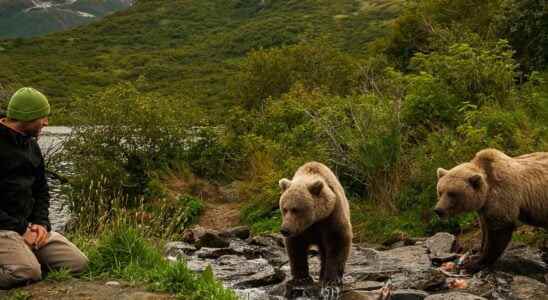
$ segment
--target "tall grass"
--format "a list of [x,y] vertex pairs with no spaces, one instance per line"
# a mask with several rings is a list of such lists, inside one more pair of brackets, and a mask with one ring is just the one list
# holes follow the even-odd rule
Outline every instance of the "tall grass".
[[89,185],[75,189],[69,198],[69,209],[76,217],[71,230],[74,232],[92,234],[110,230],[113,225],[129,220],[137,227],[152,236],[167,238],[182,231],[183,229],[196,222],[203,208],[201,201],[194,197],[186,195],[180,195],[172,199],[165,197],[148,201],[142,196],[135,200],[120,190],[112,190],[112,186],[107,177],[102,177],[97,181],[89,180]]

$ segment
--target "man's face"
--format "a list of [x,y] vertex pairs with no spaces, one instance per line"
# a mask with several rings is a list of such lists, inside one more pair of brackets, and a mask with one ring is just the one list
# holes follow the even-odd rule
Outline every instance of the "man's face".
[[38,137],[40,135],[41,131],[44,127],[48,126],[48,116],[31,121],[27,122],[21,122],[21,124],[20,129],[26,134],[34,137]]

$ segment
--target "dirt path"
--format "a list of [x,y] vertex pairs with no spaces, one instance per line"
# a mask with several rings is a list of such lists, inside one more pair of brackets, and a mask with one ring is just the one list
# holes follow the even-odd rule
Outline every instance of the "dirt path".
[[240,212],[241,204],[236,202],[231,202],[227,203],[225,202],[209,201],[204,204],[205,208],[202,214],[199,219],[198,225],[210,229],[221,230],[237,226],[240,222]]
[[87,281],[75,279],[59,282],[43,281],[15,290],[9,291],[4,291],[0,290],[0,299],[9,299],[64,300],[110,300],[114,299],[121,300],[168,300],[175,299],[175,296],[161,293],[150,293],[141,288],[137,288],[123,283],[114,286],[106,285],[106,282],[98,281]]

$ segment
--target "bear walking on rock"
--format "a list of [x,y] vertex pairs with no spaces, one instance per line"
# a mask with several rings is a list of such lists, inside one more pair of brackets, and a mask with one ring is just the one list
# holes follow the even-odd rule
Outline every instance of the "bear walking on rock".
[[482,240],[480,254],[469,259],[464,263],[464,267],[468,272],[473,273],[494,263],[501,255],[511,240],[512,232],[520,222],[544,228],[548,228],[548,153],[540,152],[528,154],[512,158],[500,151],[493,149],[486,149],[477,153],[471,161],[456,166],[450,170],[445,170],[441,168],[437,169],[438,181],[437,186],[438,202],[434,210],[441,218],[466,212],[477,211],[479,215],[482,233]]
[[321,261],[320,282],[325,286],[339,286],[342,282],[345,265],[350,253],[352,238],[352,230],[350,220],[349,205],[342,186],[331,170],[326,166],[317,162],[308,162],[299,168],[291,180],[281,179],[279,183],[282,193],[280,200],[280,208],[283,220],[281,231],[285,238],[286,247],[289,258],[292,277],[291,284],[296,285],[311,284],[313,281],[309,274],[308,260],[308,250],[311,245],[316,245],[319,249]]

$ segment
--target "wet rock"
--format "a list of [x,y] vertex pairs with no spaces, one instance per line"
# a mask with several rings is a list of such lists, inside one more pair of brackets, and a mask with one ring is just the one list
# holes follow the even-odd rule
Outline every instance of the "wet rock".
[[256,288],[251,288],[253,289],[239,290],[235,290],[235,292],[240,299],[249,300],[283,300],[284,298],[280,296],[274,296],[269,294],[264,290]]
[[385,283],[384,282],[374,281],[360,281],[351,285],[351,289],[354,290],[362,290],[367,291],[376,290],[381,288],[384,287]]
[[[433,266],[432,261],[444,256],[435,257],[431,254],[454,254],[445,252],[451,250],[452,238],[447,235],[439,235],[428,242],[417,241],[413,246],[403,246],[385,251],[380,251],[358,245],[353,246],[346,268],[346,272],[343,280],[345,288],[341,299],[379,299],[379,290],[389,284],[393,287],[392,299],[482,299],[514,299],[516,293],[525,297],[535,297],[536,290],[545,293],[543,281],[545,266],[538,250],[515,246],[508,249],[495,268],[485,270],[467,278],[449,277]],[[189,268],[196,271],[202,271],[210,264],[216,277],[228,287],[238,290],[238,294],[253,300],[287,299],[284,295],[299,299],[317,299],[320,292],[318,283],[320,266],[320,259],[316,252],[310,252],[308,258],[310,274],[316,283],[305,287],[287,287],[286,283],[291,277],[287,255],[280,235],[264,235],[249,238],[245,240],[235,237],[227,238],[228,245],[220,248],[202,247],[198,251],[193,245],[172,243],[165,252],[177,257],[184,257]],[[518,276],[514,284],[514,277],[521,275],[515,272],[531,272],[532,276],[541,275],[541,280]],[[465,283],[457,288],[449,283],[457,279]],[[443,293],[430,298],[429,293]],[[434,247],[443,246],[439,250]]]
[[431,257],[431,260],[434,265],[439,266],[447,262],[453,262],[457,260],[460,256],[459,254],[453,253],[448,253],[444,255],[440,255],[433,257]]
[[548,290],[547,285],[543,283],[528,277],[520,276],[515,276],[511,284],[512,295],[518,299],[548,299]]
[[548,271],[545,263],[542,258],[542,254],[540,250],[531,248],[523,245],[519,245],[511,247],[504,252],[502,257],[497,261],[494,267],[495,270],[511,274],[525,276],[533,278],[539,281],[544,281],[544,276]]
[[510,299],[510,283],[512,280],[512,275],[502,272],[493,272],[487,269],[475,274],[472,278],[465,278],[467,287],[459,291],[486,297],[490,299]]
[[452,293],[447,293],[441,294],[431,295],[425,298],[425,300],[486,300],[488,299],[479,296],[467,293],[461,292],[450,292]]
[[238,238],[244,240],[250,237],[250,231],[249,227],[245,226],[238,226],[240,227],[236,227],[220,232],[219,236],[223,238]]
[[282,282],[285,277],[284,273],[270,265],[267,260],[262,258],[250,260],[242,256],[232,255],[224,255],[217,259],[204,259],[193,256],[187,258],[187,265],[191,270],[200,272],[210,265],[215,276],[229,287],[241,289],[272,285]]
[[199,250],[194,253],[197,257],[201,258],[216,259],[221,257],[225,255],[239,255],[243,254],[239,252],[234,249],[230,248],[215,248],[203,247]]
[[320,299],[320,287],[318,284],[304,285],[298,285],[286,284],[285,288],[284,297],[287,299],[302,299],[300,298],[309,299]]
[[109,281],[105,283],[105,285],[110,286],[120,286],[120,282],[116,281]]
[[212,230],[209,230],[200,226],[195,226],[195,227],[188,229],[183,232],[183,241],[192,244],[199,240],[202,236],[208,232],[210,232],[214,234],[217,234],[217,232]]
[[227,240],[223,239],[213,232],[206,232],[206,233],[199,237],[195,243],[196,247],[201,248],[201,247],[220,248],[224,248],[229,246],[230,244]]
[[430,295],[426,292],[419,290],[407,289],[403,289],[401,290],[397,290],[393,292],[392,292],[390,300],[422,300],[429,296]]
[[456,239],[454,235],[444,232],[440,232],[431,237],[426,240],[425,244],[429,251],[430,258],[437,261],[441,263],[454,259],[455,255],[451,252],[453,251]]
[[269,261],[273,265],[278,267],[288,263],[288,257],[285,248],[283,237],[280,235],[272,234],[268,234],[270,235],[255,236],[248,240],[249,245],[258,246],[260,249],[261,256]]
[[443,275],[432,267],[425,247],[421,246],[408,246],[385,251],[377,251],[373,249],[356,247],[352,250],[352,254],[347,264],[347,275],[352,283],[362,281],[379,281],[383,282],[390,279],[396,288],[406,288],[420,289],[436,285],[444,281]]
[[267,234],[269,235],[265,235],[255,236],[250,239],[249,244],[254,245],[269,247],[276,248],[285,248],[284,239],[280,234]]
[[376,291],[359,291],[351,290],[353,291],[348,291],[344,292],[341,298],[341,300],[377,300],[381,299],[380,296],[380,292]]
[[164,247],[164,254],[168,259],[173,260],[179,259],[187,256],[192,254],[193,253],[197,250],[195,246],[189,244],[184,242],[168,242]]

